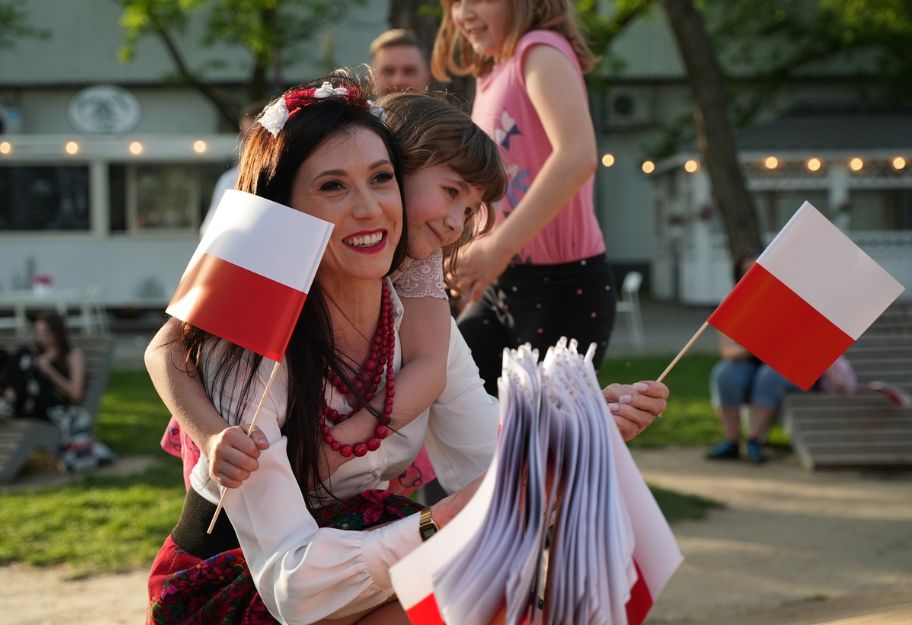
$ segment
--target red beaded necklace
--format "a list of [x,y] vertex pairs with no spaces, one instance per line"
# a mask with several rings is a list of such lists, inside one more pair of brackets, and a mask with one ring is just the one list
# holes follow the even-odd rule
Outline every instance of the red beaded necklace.
[[[382,440],[388,436],[395,393],[395,373],[393,369],[395,350],[395,330],[392,304],[389,288],[384,281],[382,289],[380,320],[371,342],[370,352],[351,384],[368,403],[375,396],[383,375],[384,365],[386,373],[385,398],[382,415],[377,417],[378,424],[374,431],[374,436],[353,445],[342,444],[333,437],[331,431],[332,426],[344,421],[364,407],[361,403],[356,404],[350,412],[343,414],[330,407],[324,399],[320,417],[320,424],[324,441],[335,451],[346,457],[353,455],[360,457],[379,448]],[[348,384],[332,371],[328,371],[326,376],[332,386],[344,395],[351,395]]]

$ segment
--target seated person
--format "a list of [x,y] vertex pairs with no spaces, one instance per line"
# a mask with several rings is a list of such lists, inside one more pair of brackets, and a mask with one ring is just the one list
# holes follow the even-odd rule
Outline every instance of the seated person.
[[39,316],[34,325],[34,346],[20,348],[8,361],[0,376],[1,410],[17,418],[31,418],[52,422],[61,432],[61,445],[60,454],[61,469],[70,472],[113,462],[117,458],[105,445],[91,438],[92,416],[80,405],[84,396],[86,381],[86,369],[84,356],[80,350],[72,347],[64,320],[58,314],[51,312]]
[[[763,442],[778,412],[785,393],[802,390],[756,357],[732,339],[720,333],[720,352],[722,360],[715,365],[710,374],[711,402],[722,423],[725,439],[710,449],[705,457],[715,460],[740,459],[740,407],[745,404],[750,406],[749,428],[746,447],[746,455],[748,460],[758,463],[766,462],[767,458],[763,449]],[[845,358],[840,357],[810,389],[829,392],[850,393],[854,391],[856,380],[851,367]],[[754,255],[735,262],[734,272],[735,282],[739,281],[755,261]]]
[[10,359],[0,379],[3,397],[12,407],[12,414],[21,418],[27,417],[51,421],[56,407],[66,407],[81,402],[85,384],[85,361],[80,350],[71,348],[67,330],[62,318],[57,313],[45,313],[34,322],[35,342],[34,347],[22,347]]

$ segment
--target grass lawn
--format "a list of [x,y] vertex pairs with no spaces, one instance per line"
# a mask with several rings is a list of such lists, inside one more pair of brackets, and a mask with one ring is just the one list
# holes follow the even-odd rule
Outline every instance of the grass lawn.
[[[120,477],[89,476],[63,487],[0,493],[0,563],[23,562],[36,565],[68,564],[75,576],[99,572],[112,572],[147,567],[180,514],[184,491],[179,461],[163,454],[158,444],[168,417],[146,374],[140,371],[114,371],[103,399],[96,434],[121,456],[154,455],[161,459],[144,473]],[[708,402],[707,375],[716,358],[697,355],[684,358],[667,380],[673,397],[664,418],[633,444],[644,446],[681,445],[706,445],[717,439],[720,431]],[[670,356],[608,360],[603,368],[601,380],[627,382],[656,377],[670,360]],[[714,502],[654,488],[657,499],[669,520],[701,518]]]

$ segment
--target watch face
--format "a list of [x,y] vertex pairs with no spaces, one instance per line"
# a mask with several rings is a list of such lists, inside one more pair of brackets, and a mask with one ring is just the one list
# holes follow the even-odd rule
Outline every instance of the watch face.
[[431,537],[437,532],[437,528],[432,524],[420,526],[419,531],[422,540],[426,541]]

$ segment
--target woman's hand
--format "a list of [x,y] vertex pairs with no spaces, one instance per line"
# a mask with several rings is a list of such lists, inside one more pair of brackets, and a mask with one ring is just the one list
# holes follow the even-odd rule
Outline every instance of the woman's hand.
[[257,459],[261,451],[269,447],[268,440],[259,428],[255,427],[249,436],[241,426],[233,426],[225,428],[208,439],[205,444],[206,455],[209,460],[209,474],[212,479],[222,486],[229,488],[238,488],[258,467]]
[[603,396],[608,403],[624,441],[629,441],[639,435],[666,410],[669,390],[665,384],[653,381],[641,381],[632,385],[618,384],[611,384],[602,390]]
[[455,283],[465,302],[470,303],[479,299],[484,292],[506,269],[514,252],[498,244],[499,238],[495,235],[489,235],[475,240],[460,253],[456,269]]

